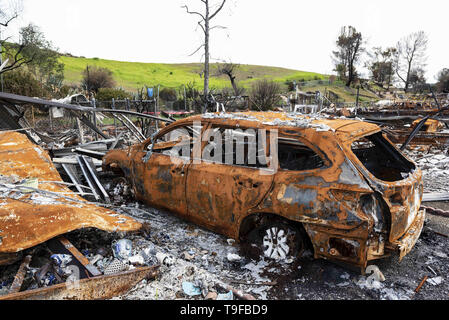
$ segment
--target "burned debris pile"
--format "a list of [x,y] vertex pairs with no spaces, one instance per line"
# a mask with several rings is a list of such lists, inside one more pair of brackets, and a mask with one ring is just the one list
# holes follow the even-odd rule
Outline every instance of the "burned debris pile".
[[[141,144],[174,119],[166,113],[162,117],[130,110],[98,108],[0,93],[0,299],[198,299],[225,300],[275,297],[276,285],[291,289],[281,274],[289,272],[298,277],[292,283],[305,280],[300,266],[289,257],[284,264],[252,260],[244,256],[234,239],[227,239],[189,224],[158,210],[143,206],[127,178],[135,174],[130,171],[142,169],[108,167],[106,153],[130,154],[136,144]],[[446,124],[448,109],[414,108],[404,105],[398,112],[376,110],[358,110],[340,119],[361,117],[380,125],[391,141],[402,145],[415,127],[417,134],[405,144],[406,152],[424,170],[424,201],[448,200],[447,183],[442,179],[449,169],[448,145]],[[412,177],[417,167],[397,154],[397,150],[390,147],[381,133],[377,132],[352,146],[352,151],[372,175],[381,180],[393,183]],[[279,139],[279,160],[281,169],[305,171],[327,167],[329,163],[309,147],[286,136]],[[313,114],[308,121],[298,118],[281,119],[274,113],[264,113],[263,125],[278,125],[290,123],[319,132],[335,131],[331,124],[313,122]],[[338,287],[346,285],[365,290],[373,289],[366,276],[358,277],[344,273]],[[335,236],[328,241],[332,246],[328,254],[337,256],[346,251],[354,241],[340,241]],[[236,115],[222,113],[202,115],[218,128],[219,122],[243,120]],[[137,154],[143,163],[150,152],[161,154],[172,146],[171,141],[162,141],[160,150],[157,145]],[[242,191],[248,186],[254,193],[266,185],[251,179],[239,181],[236,177],[235,182]],[[284,186],[277,199],[284,206],[290,205],[287,196],[295,191]],[[189,183],[199,189],[191,197],[208,193],[202,178]],[[377,267],[378,283],[376,288],[388,293],[390,289],[381,284],[386,279]],[[157,169],[153,178],[161,180],[161,189],[168,178]],[[410,200],[410,209],[415,210],[417,195],[423,190],[414,185],[415,200]],[[196,138],[194,126],[188,126],[189,144]],[[243,206],[251,198],[237,199],[242,192],[231,195]],[[313,252],[306,247],[305,261],[312,261]],[[184,167],[180,165],[174,170],[184,177]],[[439,213],[431,204],[423,209]],[[252,121],[251,116],[240,113],[244,120]],[[344,134],[353,135],[348,127]],[[346,123],[341,122],[338,129],[345,127]],[[370,256],[376,254],[370,246]],[[305,263],[304,269],[314,269]],[[266,178],[268,187],[273,182]],[[338,121],[334,114],[328,117]],[[409,118],[418,120],[411,124]]]
[[[144,278],[154,278],[158,271],[158,264],[155,258],[144,254],[136,256],[128,239],[110,239],[104,246],[98,247],[99,239],[90,242],[86,239],[77,247],[64,237],[77,230],[93,230],[97,236],[102,229],[112,236],[118,237],[119,233],[141,232],[142,224],[129,216],[117,213],[107,191],[100,179],[102,158],[108,150],[123,146],[125,140],[130,143],[142,140],[142,134],[126,116],[119,117],[126,125],[110,128],[100,128],[96,125],[99,114],[90,112],[89,108],[12,95],[2,94],[0,109],[2,114],[0,138],[0,236],[1,299],[97,299],[111,298],[130,289]],[[30,126],[23,115],[32,108],[43,111],[50,109],[50,115],[57,108],[69,113],[74,118],[64,117],[75,124],[75,128],[56,128],[57,122],[51,119],[51,129],[43,131]],[[147,118],[152,116],[128,112]],[[81,254],[79,247],[85,248]]]

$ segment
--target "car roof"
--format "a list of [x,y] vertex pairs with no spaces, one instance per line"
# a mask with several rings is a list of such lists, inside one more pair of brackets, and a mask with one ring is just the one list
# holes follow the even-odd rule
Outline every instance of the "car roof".
[[377,125],[365,122],[359,119],[350,119],[342,117],[334,117],[323,115],[312,114],[308,115],[297,113],[273,112],[251,112],[217,113],[208,113],[201,115],[192,116],[177,122],[205,121],[219,124],[234,125],[238,124],[243,127],[266,128],[272,127],[285,128],[293,128],[297,130],[313,129],[318,132],[322,132],[331,131],[335,133],[341,141],[349,140],[372,133],[380,132],[380,128]]

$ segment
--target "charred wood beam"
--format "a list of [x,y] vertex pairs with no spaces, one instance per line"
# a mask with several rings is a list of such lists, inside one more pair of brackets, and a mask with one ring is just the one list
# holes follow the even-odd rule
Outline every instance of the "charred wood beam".
[[27,255],[24,259],[18,270],[13,282],[9,290],[10,294],[14,293],[19,292],[21,288],[28,268],[31,261],[32,257],[31,255]]
[[106,276],[100,276],[88,279],[83,279],[71,285],[67,285],[67,283],[63,283],[48,287],[26,291],[0,297],[0,300],[89,300],[108,299],[125,293],[144,279],[153,279],[157,276],[159,266],[152,266],[150,267],[137,268],[133,270]]

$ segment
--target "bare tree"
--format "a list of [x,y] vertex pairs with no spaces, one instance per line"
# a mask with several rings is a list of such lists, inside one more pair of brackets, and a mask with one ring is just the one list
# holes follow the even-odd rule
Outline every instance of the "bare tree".
[[[0,4],[0,57],[6,53],[5,46],[11,37],[3,39],[1,35],[2,31],[10,25],[14,20],[18,18],[22,10],[22,0],[15,0],[13,1],[2,1]],[[21,54],[26,45],[27,44],[22,42],[15,50],[14,54],[10,55],[9,60],[9,64],[0,71],[0,74],[16,69],[20,67],[33,61],[33,56],[28,56]]]
[[217,74],[218,76],[222,75],[226,75],[229,79],[233,88],[234,92],[236,96],[239,96],[242,92],[241,88],[238,87],[236,81],[236,72],[240,66],[240,65],[230,62],[228,63],[223,63],[218,65]]
[[428,42],[428,38],[424,31],[419,31],[406,36],[397,43],[397,55],[395,63],[395,70],[397,75],[402,82],[404,82],[404,89],[406,93],[410,87],[412,71],[424,68],[426,60],[426,51]]
[[[210,24],[211,20],[215,18],[218,13],[222,10],[226,0],[222,0],[220,4],[216,4],[216,8],[211,14],[211,7],[214,7],[209,0],[200,0],[204,5],[204,14],[196,11],[190,11],[187,5],[184,5],[183,8],[185,8],[187,13],[198,16],[202,19],[198,23],[202,30],[204,34],[204,41],[192,55],[199,51],[202,48],[204,48],[204,55],[205,59],[204,68],[204,96],[207,100],[209,93],[209,66],[210,54],[209,49],[210,31],[216,28],[225,28],[222,26],[217,25],[211,27]],[[204,110],[207,109],[205,105]]]
[[336,70],[340,75],[340,77],[346,77],[346,86],[350,86],[354,81],[357,75],[356,69],[355,67],[359,60],[361,53],[364,51],[363,44],[362,34],[355,29],[355,28],[351,26],[345,27],[347,26],[341,28],[340,34],[336,42],[337,47],[337,51],[333,51],[335,66],[336,64]]

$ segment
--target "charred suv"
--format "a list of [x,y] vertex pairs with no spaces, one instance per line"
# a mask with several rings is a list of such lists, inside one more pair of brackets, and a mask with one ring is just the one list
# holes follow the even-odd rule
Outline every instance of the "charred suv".
[[168,125],[151,138],[126,150],[113,150],[103,158],[103,169],[117,172],[129,178],[138,199],[152,206],[167,209],[185,219],[239,241],[251,251],[277,260],[292,256],[300,256],[307,244],[313,247],[315,257],[341,261],[365,269],[368,262],[398,252],[400,260],[413,248],[422,230],[425,212],[419,210],[423,192],[421,170],[392,144],[376,125],[356,120],[307,117],[303,115],[271,112],[245,112],[237,113],[208,114],[187,118]]

